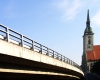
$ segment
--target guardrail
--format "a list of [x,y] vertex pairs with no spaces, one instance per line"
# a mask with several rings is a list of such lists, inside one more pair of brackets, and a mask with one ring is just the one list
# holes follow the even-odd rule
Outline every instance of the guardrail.
[[81,70],[80,66],[73,61],[66,57],[51,49],[33,40],[15,31],[7,27],[5,27],[5,26],[0,24],[0,35],[3,37],[1,39],[8,41],[6,42],[11,42],[23,47],[25,47],[29,49],[34,51],[38,51],[39,53],[44,54],[51,57],[59,60],[69,64],[78,68]]

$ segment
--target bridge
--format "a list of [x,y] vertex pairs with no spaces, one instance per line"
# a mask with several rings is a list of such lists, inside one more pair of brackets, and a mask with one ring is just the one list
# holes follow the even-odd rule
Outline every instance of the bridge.
[[51,49],[29,38],[7,27],[1,24],[0,25],[0,79],[28,79],[45,80],[64,80],[69,79],[67,80],[74,79],[79,79],[84,76],[84,74],[81,69],[80,66],[73,61],[66,57]]

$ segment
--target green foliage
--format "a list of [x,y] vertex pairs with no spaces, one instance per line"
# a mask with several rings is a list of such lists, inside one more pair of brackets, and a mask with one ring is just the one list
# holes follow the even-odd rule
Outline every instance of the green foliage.
[[92,66],[91,72],[98,74],[100,77],[100,59],[98,62],[94,63],[93,68]]

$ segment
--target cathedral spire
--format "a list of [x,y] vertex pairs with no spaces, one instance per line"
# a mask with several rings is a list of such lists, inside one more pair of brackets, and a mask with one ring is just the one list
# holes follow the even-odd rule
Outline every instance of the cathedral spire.
[[89,10],[88,8],[87,15],[86,28],[84,34],[92,34],[93,32],[92,33],[92,28],[90,26],[90,19],[89,14]]
[[88,8],[87,15],[86,27],[90,27],[90,21],[89,14],[89,10]]
[[88,8],[87,17],[87,22],[90,22],[89,14],[89,10]]

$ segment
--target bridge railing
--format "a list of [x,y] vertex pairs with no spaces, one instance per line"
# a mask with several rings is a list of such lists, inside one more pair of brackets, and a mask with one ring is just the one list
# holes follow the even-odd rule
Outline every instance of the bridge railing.
[[7,41],[7,42],[11,42],[23,47],[25,47],[29,49],[34,51],[38,51],[39,53],[44,54],[51,57],[59,60],[69,64],[78,68],[81,69],[80,66],[73,61],[66,57],[51,49],[33,40],[15,31],[7,27],[5,27],[5,26],[0,24],[0,38]]

